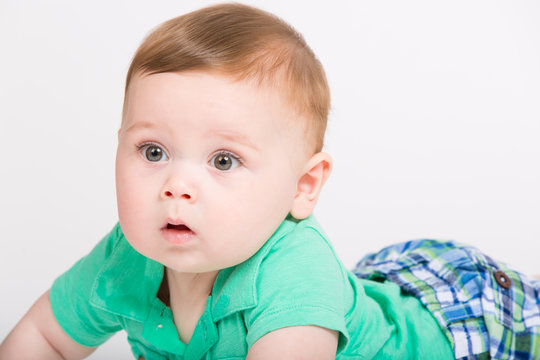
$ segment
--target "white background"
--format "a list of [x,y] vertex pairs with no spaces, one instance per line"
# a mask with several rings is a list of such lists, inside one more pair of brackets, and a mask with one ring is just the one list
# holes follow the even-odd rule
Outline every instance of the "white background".
[[[416,238],[454,239],[474,245],[528,273],[540,273],[540,3],[536,1],[300,1],[264,0],[249,2],[279,15],[301,31],[326,68],[333,96],[326,150],[334,156],[335,169],[322,195],[316,213],[346,265],[351,268],[362,255],[391,243]],[[114,187],[114,156],[123,96],[124,77],[135,49],[148,31],[162,21],[211,3],[206,1],[32,1],[4,0],[0,2],[0,268],[0,339],[4,338],[37,297],[48,288],[54,279],[85,253],[112,227],[117,220]],[[127,359],[131,356],[123,333],[93,354],[92,359]]]

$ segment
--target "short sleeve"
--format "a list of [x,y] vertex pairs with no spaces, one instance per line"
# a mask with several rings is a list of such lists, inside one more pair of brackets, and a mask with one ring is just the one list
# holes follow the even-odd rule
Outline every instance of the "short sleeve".
[[281,328],[293,326],[314,325],[325,328],[338,331],[339,335],[338,353],[345,347],[349,339],[345,321],[345,306],[344,301],[346,276],[340,263],[331,247],[317,230],[310,228],[304,228],[294,231],[278,241],[261,263],[257,279],[257,305],[250,309],[246,310],[244,315],[247,328],[247,342],[249,348],[261,337],[270,332]]
[[100,345],[110,338],[113,334],[122,329],[116,315],[90,305],[90,298],[95,280],[100,269],[112,252],[120,237],[121,231],[118,223],[110,233],[101,240],[88,255],[82,258],[67,271],[55,280],[50,291],[50,299],[53,313],[61,327],[73,340],[82,345],[91,347]]

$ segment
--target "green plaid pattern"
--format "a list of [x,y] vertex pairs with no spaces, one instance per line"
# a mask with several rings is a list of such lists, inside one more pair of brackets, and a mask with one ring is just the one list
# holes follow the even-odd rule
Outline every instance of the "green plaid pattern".
[[432,313],[447,336],[453,347],[456,359],[540,359],[540,282],[527,277],[482,253],[478,249],[453,242],[444,242],[433,240],[416,240],[390,246],[361,260],[353,271],[358,277],[379,281],[389,280],[398,284],[404,291],[417,297]]

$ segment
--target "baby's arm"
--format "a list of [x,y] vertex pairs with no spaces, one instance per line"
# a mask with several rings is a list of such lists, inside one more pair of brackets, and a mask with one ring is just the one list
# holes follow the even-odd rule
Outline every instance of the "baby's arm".
[[77,343],[68,336],[61,328],[53,314],[49,297],[49,291],[46,291],[35,303],[15,327],[0,346],[0,359],[67,359],[81,359],[90,355],[96,348],[83,346]]
[[317,326],[292,326],[273,331],[263,336],[253,344],[247,355],[247,360],[294,359],[316,359],[324,360],[335,359],[338,343],[338,332]]

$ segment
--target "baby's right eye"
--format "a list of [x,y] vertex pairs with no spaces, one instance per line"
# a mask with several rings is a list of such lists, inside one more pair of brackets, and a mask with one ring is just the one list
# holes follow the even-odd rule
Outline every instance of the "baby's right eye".
[[138,147],[145,159],[151,162],[156,162],[169,160],[166,154],[163,149],[159,146],[155,144],[144,144]]

